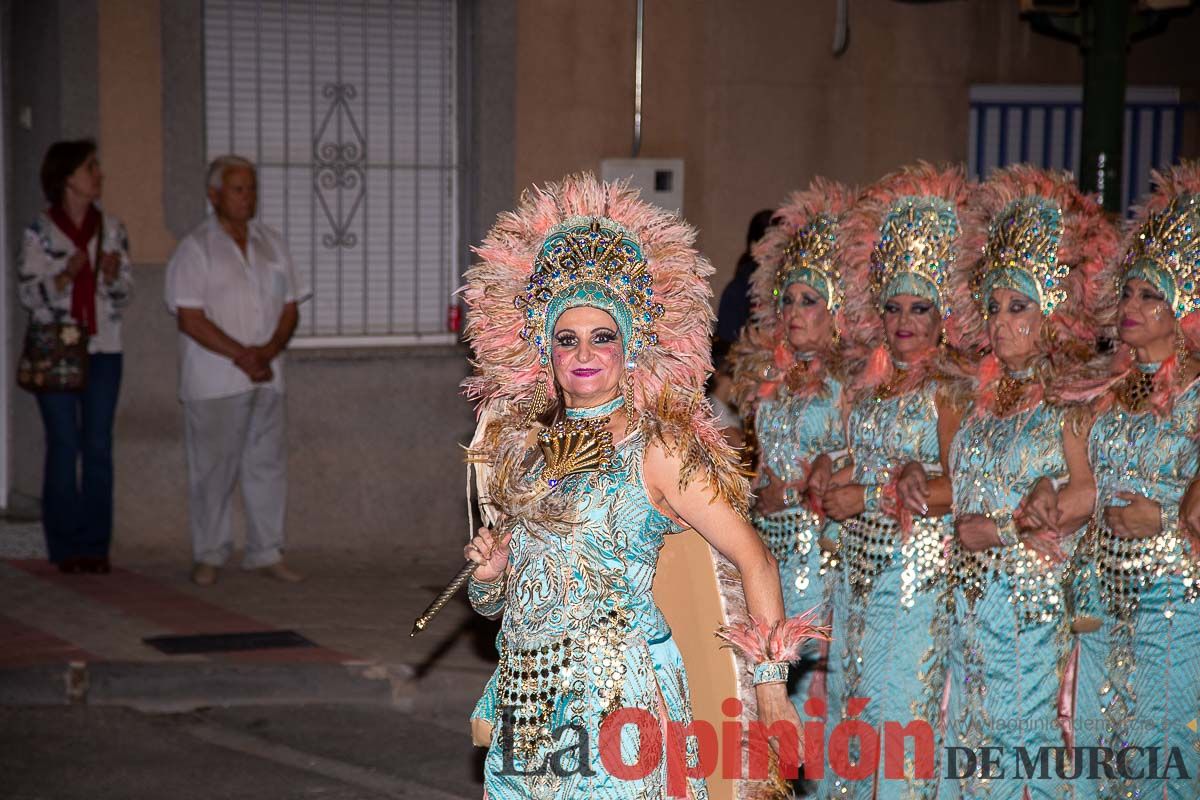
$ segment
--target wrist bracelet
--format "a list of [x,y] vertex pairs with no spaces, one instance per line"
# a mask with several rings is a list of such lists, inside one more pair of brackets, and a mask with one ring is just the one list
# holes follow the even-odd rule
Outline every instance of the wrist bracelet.
[[786,683],[789,672],[789,666],[787,662],[768,661],[755,664],[753,675],[753,682],[755,686],[763,684],[776,683]]
[[801,500],[799,492],[795,486],[786,486],[783,491],[783,500],[785,505],[790,508],[793,508],[800,505],[800,500]]
[[1165,533],[1177,531],[1179,527],[1179,506],[1174,504],[1166,503],[1160,504],[1160,522],[1162,533]]
[[996,525],[999,538],[1001,544],[1006,547],[1010,547],[1016,545],[1019,541],[1019,535],[1012,514],[1007,512],[1000,512],[988,515]]
[[882,510],[880,506],[884,487],[880,485],[869,485],[864,488],[864,512],[874,513],[878,513]]

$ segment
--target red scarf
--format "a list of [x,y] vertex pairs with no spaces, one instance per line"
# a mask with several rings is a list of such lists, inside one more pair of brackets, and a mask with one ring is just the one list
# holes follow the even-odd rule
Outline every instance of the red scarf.
[[71,315],[77,322],[86,327],[91,336],[97,333],[95,304],[96,284],[96,273],[92,268],[89,252],[90,243],[100,227],[101,216],[94,205],[89,205],[81,227],[77,229],[61,206],[52,207],[48,213],[51,220],[72,242],[84,256],[84,264],[73,280],[72,290]]

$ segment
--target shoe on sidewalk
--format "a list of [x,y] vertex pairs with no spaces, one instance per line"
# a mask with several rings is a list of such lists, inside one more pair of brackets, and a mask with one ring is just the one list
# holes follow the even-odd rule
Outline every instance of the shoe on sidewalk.
[[305,576],[291,569],[283,561],[279,561],[272,564],[262,567],[257,570],[259,574],[268,577],[287,583],[298,583],[305,580]]
[[193,568],[191,575],[192,582],[200,586],[211,586],[216,583],[218,572],[216,567],[208,564],[200,563],[196,563]]

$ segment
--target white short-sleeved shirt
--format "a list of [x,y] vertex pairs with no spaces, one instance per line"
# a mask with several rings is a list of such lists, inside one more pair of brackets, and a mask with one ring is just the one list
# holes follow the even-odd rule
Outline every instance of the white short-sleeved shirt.
[[[210,320],[234,340],[246,346],[265,345],[274,333],[286,302],[304,302],[311,294],[299,279],[281,235],[254,219],[249,224],[245,256],[214,215],[186,236],[176,248],[168,264],[165,285],[165,301],[173,315],[181,307],[202,309]],[[229,397],[263,386],[283,392],[283,354],[272,361],[273,380],[257,385],[227,357],[210,350],[180,331],[180,398],[185,401]]]

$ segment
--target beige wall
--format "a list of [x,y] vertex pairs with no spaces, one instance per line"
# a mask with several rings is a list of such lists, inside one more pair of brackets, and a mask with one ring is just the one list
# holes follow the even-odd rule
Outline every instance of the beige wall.
[[[840,58],[831,55],[835,3],[787,0],[650,0],[646,1],[643,156],[684,157],[686,164],[685,216],[700,229],[700,245],[719,271],[714,281],[719,289],[732,273],[751,213],[774,204],[818,174],[853,183],[869,182],[886,171],[918,158],[959,161],[966,159],[968,88],[973,83],[1078,83],[1082,74],[1077,47],[1034,34],[1011,2],[903,3],[892,0],[857,0],[851,4],[850,47]],[[516,178],[518,188],[582,169],[597,169],[601,158],[629,156],[632,139],[634,3],[521,0],[518,7]],[[1200,13],[1173,23],[1166,34],[1133,47],[1129,81],[1197,87],[1200,83],[1200,61],[1191,56],[1200,36]]]
[[103,0],[99,4],[99,142],[105,175],[105,206],[125,221],[133,248],[133,257],[140,263],[165,262],[175,242],[165,225],[163,207],[162,63],[159,0]]

